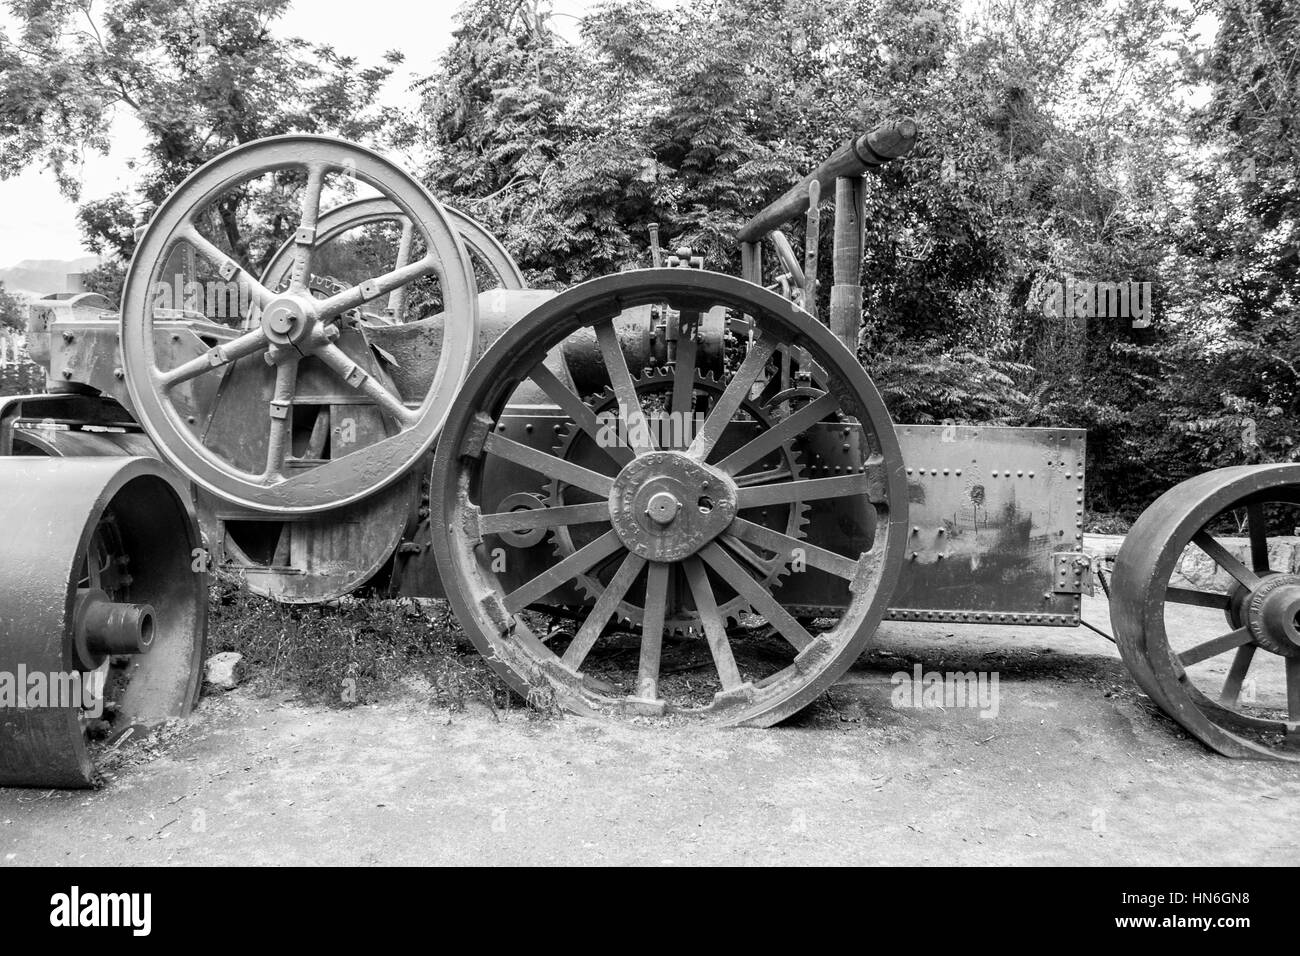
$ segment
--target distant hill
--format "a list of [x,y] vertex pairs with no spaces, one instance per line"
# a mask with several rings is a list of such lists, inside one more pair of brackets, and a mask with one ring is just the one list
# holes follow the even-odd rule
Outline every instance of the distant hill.
[[97,255],[68,260],[25,260],[7,268],[0,268],[0,279],[8,293],[34,299],[47,294],[66,290],[66,276],[70,273],[86,272],[100,264]]

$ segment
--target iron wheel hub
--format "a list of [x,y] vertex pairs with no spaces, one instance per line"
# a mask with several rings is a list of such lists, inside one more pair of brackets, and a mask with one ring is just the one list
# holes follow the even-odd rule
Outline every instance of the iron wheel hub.
[[285,346],[296,346],[309,337],[319,321],[314,298],[309,294],[284,293],[273,299],[262,312],[261,325],[268,339],[277,344]]
[[626,547],[633,553],[650,560],[665,562],[683,560],[711,541],[727,528],[736,515],[736,485],[725,474],[678,451],[657,451],[640,456],[625,465],[615,480],[610,496],[610,510],[614,529]]
[[1252,591],[1245,604],[1246,624],[1255,642],[1274,653],[1287,657],[1300,657],[1300,629],[1297,625],[1297,619],[1300,614],[1300,574],[1274,574],[1265,578]]

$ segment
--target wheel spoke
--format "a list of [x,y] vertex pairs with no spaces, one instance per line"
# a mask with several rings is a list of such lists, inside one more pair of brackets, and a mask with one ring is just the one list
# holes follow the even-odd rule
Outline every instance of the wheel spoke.
[[711,542],[699,551],[699,555],[716,571],[771,625],[799,652],[812,643],[812,637],[789,613],[763,585],[751,576],[715,542]]
[[234,278],[240,290],[248,299],[260,308],[265,306],[274,297],[272,293],[254,279],[233,259],[200,233],[194,224],[190,221],[177,232],[178,238],[190,243],[201,255],[217,268],[222,278],[228,281]]
[[700,461],[705,461],[749,393],[754,383],[774,351],[774,345],[770,337],[753,341],[740,367],[717,400],[688,449],[688,454]]
[[1269,556],[1266,519],[1262,502],[1247,505],[1248,534],[1250,542],[1252,567],[1255,572],[1269,571]]
[[1259,577],[1234,557],[1218,542],[1202,529],[1193,536],[1192,541],[1206,553],[1211,559],[1245,587],[1252,588],[1259,583]]
[[589,435],[595,445],[607,453],[617,464],[624,465],[634,457],[632,450],[618,443],[610,445],[601,438],[601,425],[594,411],[576,394],[570,389],[544,364],[538,364],[528,375],[558,407],[574,421],[576,425]]
[[1177,603],[1225,610],[1229,608],[1230,600],[1229,595],[1215,592],[1208,592],[1171,586],[1166,589],[1166,601],[1171,601]]
[[596,324],[595,331],[602,356],[619,408],[620,416],[626,424],[627,439],[634,454],[641,455],[657,449],[623,353],[612,318]]
[[265,476],[265,480],[274,481],[282,478],[292,422],[292,400],[294,395],[298,370],[298,361],[292,360],[284,362],[277,367],[273,401],[269,405],[270,423]]
[[537,508],[523,508],[513,511],[484,514],[479,517],[479,532],[484,535],[512,531],[517,532],[545,528],[601,522],[611,522],[608,501],[597,502]]
[[625,595],[646,563],[646,559],[639,555],[628,553],[610,581],[605,587],[562,657],[562,663],[574,671],[578,670]]
[[724,691],[734,690],[743,683],[725,629],[724,623],[712,588],[703,565],[697,556],[691,555],[682,564],[717,672]]
[[197,377],[213,369],[220,368],[249,355],[265,349],[268,345],[264,331],[259,327],[223,344],[213,347],[203,354],[159,375],[158,384],[161,389],[168,390]]
[[438,262],[431,254],[413,263],[395,269],[323,300],[317,306],[319,315],[322,319],[336,316],[365,303],[387,295],[395,290],[435,271]]
[[315,351],[315,355],[350,386],[360,391],[405,427],[410,427],[418,418],[417,413],[405,406],[400,398],[392,393],[376,378],[370,374],[333,343],[327,343]]
[[[1285,662],[1288,708],[1289,721],[1300,722],[1300,657],[1286,657]],[[1293,730],[1288,737],[1295,737],[1297,732]]]
[[616,533],[611,530],[568,556],[505,597],[505,607],[510,614],[516,613],[560,587],[572,578],[586,571],[621,548],[621,542]]
[[801,434],[837,408],[840,402],[833,395],[827,394],[802,408],[759,435],[718,463],[717,467],[728,475],[735,475],[777,449],[783,444]]
[[1220,697],[1221,703],[1230,708],[1238,707],[1241,690],[1258,645],[1251,643],[1239,647],[1224,683]]
[[1181,653],[1178,657],[1179,662],[1186,668],[1246,644],[1251,640],[1249,629],[1243,627],[1201,644]]
[[546,476],[602,496],[608,496],[613,486],[613,479],[559,457],[504,437],[494,431],[488,435],[484,445],[485,451]]
[[315,245],[321,195],[326,171],[324,164],[312,164],[307,167],[307,179],[301,199],[301,212],[299,225],[295,240],[296,247],[290,277],[290,289],[296,292],[304,290],[311,275],[312,258]]
[[696,338],[700,317],[698,312],[683,311],[679,315],[674,378],[670,410],[681,425],[680,429],[674,429],[675,447],[683,447],[682,442],[689,443],[689,429],[694,427],[693,409],[694,381],[696,370],[698,342]]
[[774,469],[737,476],[733,479],[738,488],[785,480],[793,477],[790,467],[782,466]]
[[737,517],[728,528],[728,532],[737,538],[782,556],[787,561],[791,561],[796,552],[800,552],[808,565],[847,580],[853,580],[857,572],[857,561],[759,524]]
[[658,680],[661,660],[662,640],[666,611],[669,574],[672,566],[666,563],[650,562],[648,569],[637,683],[636,696],[644,700],[656,700],[658,696]]
[[874,502],[878,502],[881,480],[873,466],[870,471],[826,478],[800,480],[767,485],[739,488],[737,492],[737,510],[759,507],[836,497],[863,496]]
[[[395,269],[400,269],[409,264],[414,235],[414,226],[409,218],[403,218],[395,264]],[[387,310],[393,323],[401,324],[404,320],[409,289],[409,285],[402,285],[391,292],[387,305]]]

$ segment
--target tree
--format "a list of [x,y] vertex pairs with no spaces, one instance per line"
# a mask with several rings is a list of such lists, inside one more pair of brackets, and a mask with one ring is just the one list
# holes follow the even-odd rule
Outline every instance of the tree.
[[[88,249],[129,259],[134,249],[134,228],[194,169],[233,146],[271,135],[295,131],[331,133],[359,141],[374,137],[392,117],[392,111],[377,106],[377,94],[400,55],[390,53],[385,66],[365,66],[329,47],[277,36],[272,27],[288,6],[288,0],[112,0],[98,13],[88,0],[9,4],[18,25],[12,37],[0,30],[0,176],[8,176],[36,162],[53,171],[66,195],[78,199],[77,161],[86,151],[106,151],[112,121],[126,110],[145,128],[146,150],[135,189],[83,203],[78,215]],[[245,265],[260,266],[284,236],[272,226],[265,242],[253,243],[241,232],[239,208],[249,197],[233,192],[222,217],[230,225],[224,241]]]
[[0,329],[16,331],[22,331],[25,327],[27,309],[23,302],[6,291],[3,282],[0,282]]

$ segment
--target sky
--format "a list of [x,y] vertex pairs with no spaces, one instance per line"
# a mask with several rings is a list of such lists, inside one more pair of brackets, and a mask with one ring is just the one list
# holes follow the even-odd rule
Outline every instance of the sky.
[[[299,0],[280,21],[276,31],[284,35],[297,35],[315,43],[327,43],[365,63],[377,63],[386,51],[399,48],[408,58],[393,75],[386,94],[392,102],[400,102],[403,89],[417,74],[430,72],[433,62],[449,45],[458,0],[427,0],[418,6],[410,0],[369,0],[361,7],[353,0]],[[72,259],[86,255],[75,219],[75,205],[62,197],[50,173],[32,166],[16,177],[0,181],[0,269],[31,259]],[[126,162],[143,151],[144,138],[138,124],[124,112],[114,123],[109,155],[90,154],[85,157],[82,173],[84,199],[100,198],[130,186],[133,178]],[[556,0],[554,27],[562,34],[574,29],[576,19],[596,0]],[[8,26],[11,22],[6,12],[0,12],[0,24]]]

